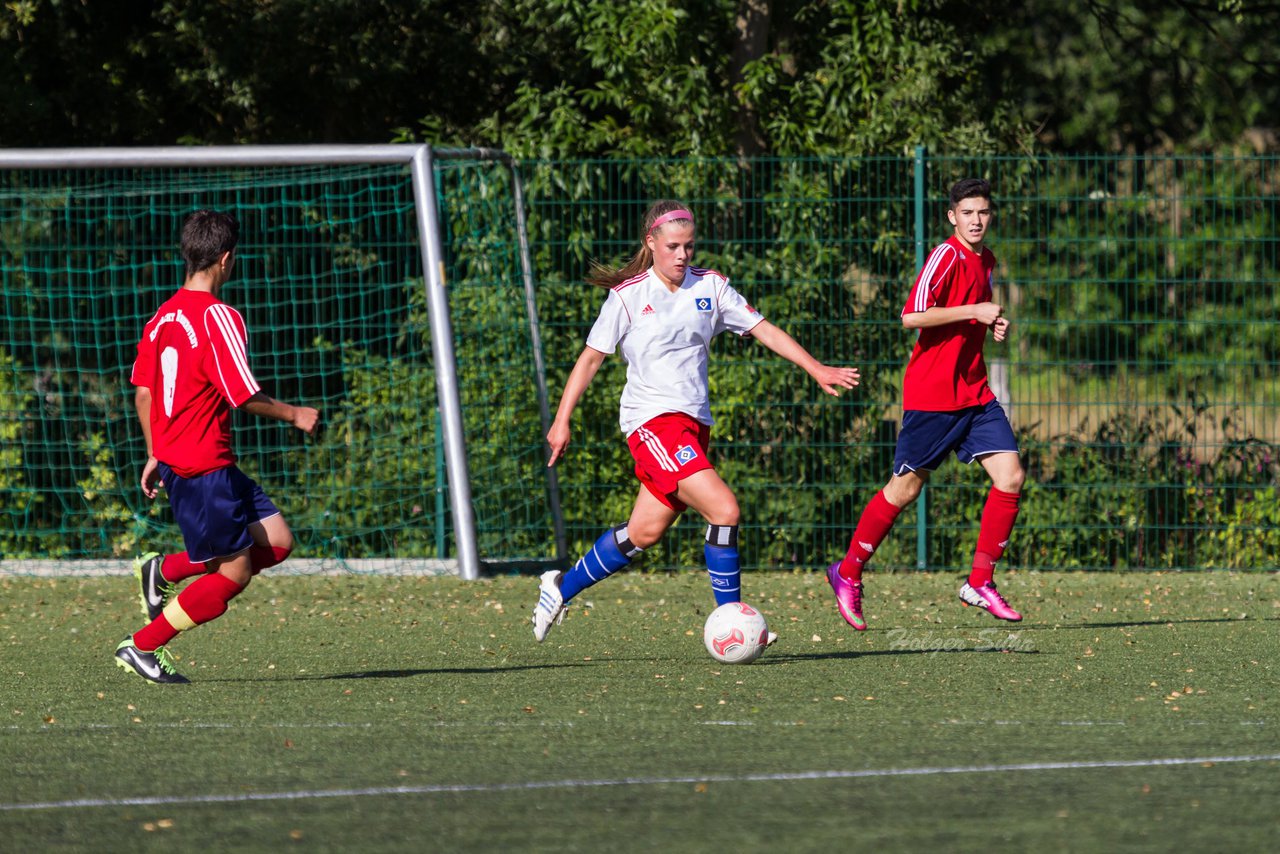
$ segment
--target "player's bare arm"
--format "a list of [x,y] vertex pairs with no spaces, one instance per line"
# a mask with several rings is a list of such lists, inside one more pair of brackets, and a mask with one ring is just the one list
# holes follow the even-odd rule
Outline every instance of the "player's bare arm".
[[607,354],[590,347],[584,347],[566,383],[555,418],[547,436],[549,450],[548,467],[554,466],[557,461],[563,457],[571,439],[570,420],[573,412],[582,396],[601,366]]
[[240,407],[251,414],[285,422],[290,424],[308,435],[313,434],[319,419],[319,411],[311,407],[297,406],[277,401],[259,390]]
[[941,306],[933,306],[922,312],[909,312],[902,315],[903,327],[914,329],[933,327],[969,320],[975,321],[991,327],[1001,316],[1003,309],[999,304],[988,302],[975,304],[945,307]]
[[145,496],[149,499],[155,498],[158,493],[157,485],[159,480],[158,469],[158,462],[153,454],[153,446],[150,416],[152,401],[152,395],[150,389],[145,386],[137,386],[135,393],[135,407],[144,437],[147,454],[147,459],[140,477],[140,485]]
[[857,368],[828,366],[818,361],[788,333],[766,320],[762,321],[750,330],[750,335],[776,354],[792,362],[807,372],[827,394],[839,397],[839,388],[852,389],[859,384],[860,374]]

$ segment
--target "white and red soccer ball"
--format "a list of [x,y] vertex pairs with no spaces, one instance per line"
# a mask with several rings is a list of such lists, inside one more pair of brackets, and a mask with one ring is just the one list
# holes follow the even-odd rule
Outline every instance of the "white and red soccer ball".
[[767,646],[768,628],[764,616],[754,607],[742,602],[734,602],[719,606],[709,615],[704,627],[704,644],[710,655],[718,661],[728,664],[743,664],[752,662],[759,657]]

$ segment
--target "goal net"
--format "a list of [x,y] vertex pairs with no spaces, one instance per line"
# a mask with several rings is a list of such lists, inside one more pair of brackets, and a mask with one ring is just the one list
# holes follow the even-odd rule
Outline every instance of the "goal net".
[[298,544],[282,571],[455,572],[473,578],[482,562],[499,566],[560,560],[564,550],[556,488],[545,467],[546,396],[517,173],[497,152],[431,151],[420,145],[321,148],[161,149],[5,153],[0,160],[0,244],[4,326],[0,338],[0,573],[124,572],[135,552],[181,550],[181,538],[165,499],[146,501],[137,484],[145,453],[128,377],[142,325],[183,280],[178,240],[183,218],[198,207],[232,211],[242,223],[237,269],[221,296],[246,317],[251,366],[265,393],[321,410],[322,430],[309,438],[287,425],[238,413],[233,418],[238,463],[282,509]]

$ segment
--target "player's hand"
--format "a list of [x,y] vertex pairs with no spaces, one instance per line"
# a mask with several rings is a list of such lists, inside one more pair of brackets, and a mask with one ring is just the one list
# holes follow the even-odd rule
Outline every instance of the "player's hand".
[[974,305],[974,320],[985,325],[992,326],[1001,315],[1003,310],[1001,306],[995,303],[989,302],[985,302]]
[[307,407],[295,406],[291,424],[309,435],[314,434],[319,418],[319,412],[315,408]]
[[1002,317],[998,317],[991,326],[994,340],[998,342],[1002,342],[1006,340],[1010,326],[1010,321],[1006,318]]
[[558,460],[563,457],[570,442],[571,433],[568,425],[556,421],[552,426],[547,435],[549,450],[548,468],[554,466]]
[[812,376],[825,392],[833,396],[839,396],[839,388],[851,389],[860,384],[860,373],[857,368],[847,367],[835,367],[822,364]]
[[158,460],[153,456],[149,456],[144,466],[140,480],[141,488],[145,496],[149,499],[154,499],[158,493],[157,484],[159,483]]

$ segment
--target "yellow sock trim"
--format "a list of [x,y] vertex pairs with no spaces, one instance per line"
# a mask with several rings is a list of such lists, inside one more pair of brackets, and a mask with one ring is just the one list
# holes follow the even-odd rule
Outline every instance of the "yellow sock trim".
[[176,631],[185,631],[195,627],[197,625],[195,621],[191,619],[179,603],[177,596],[167,604],[163,610],[163,614]]

